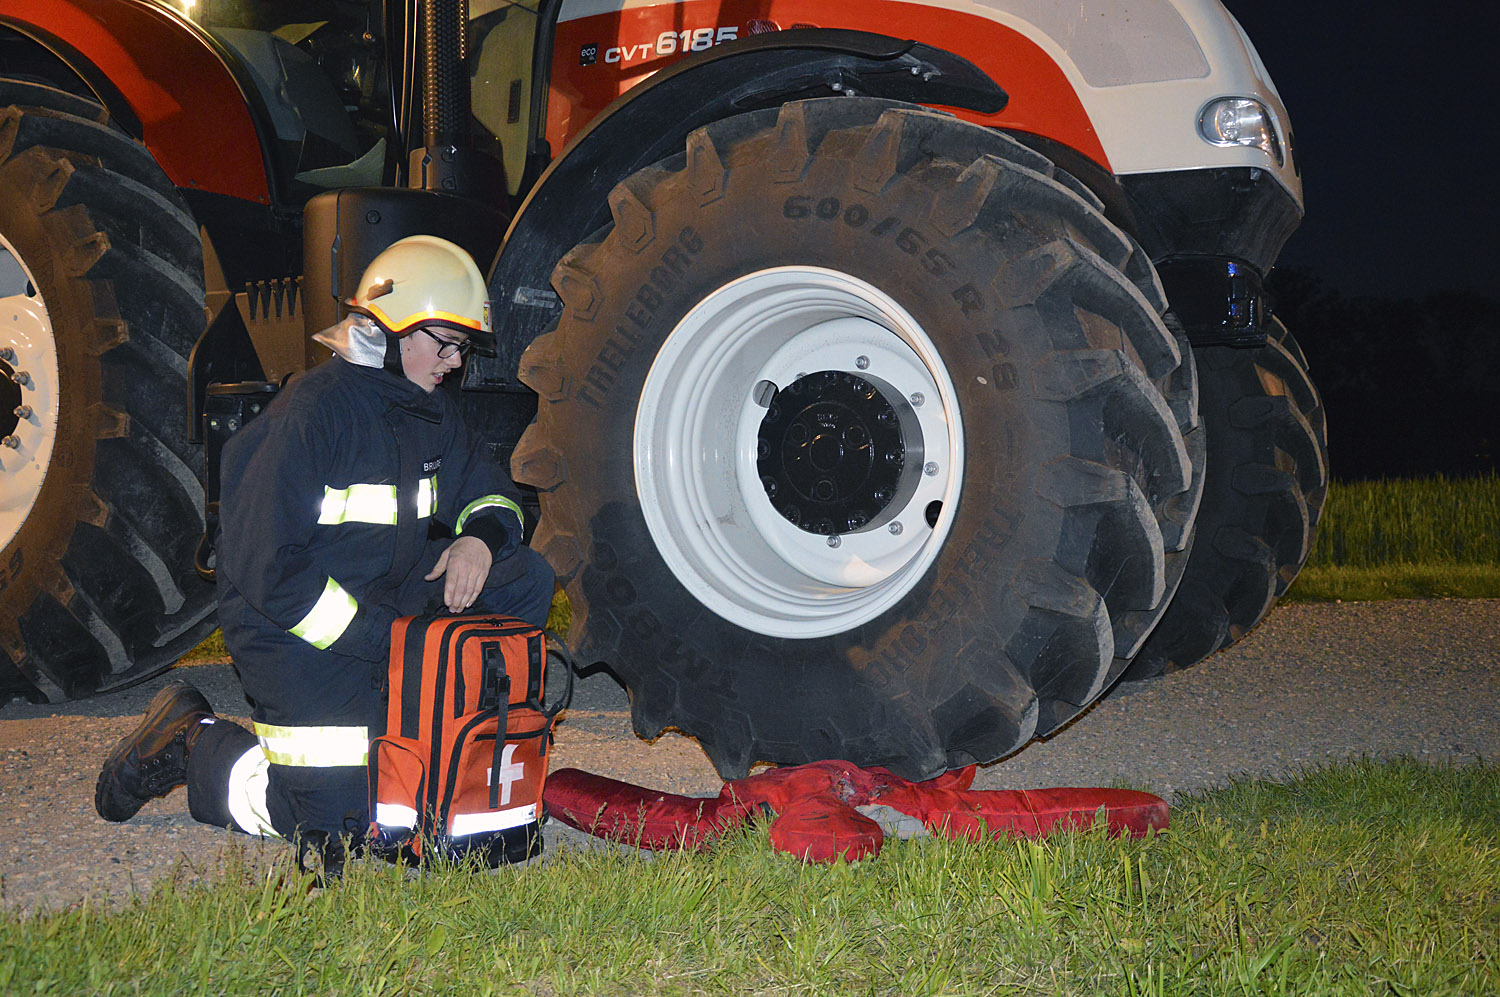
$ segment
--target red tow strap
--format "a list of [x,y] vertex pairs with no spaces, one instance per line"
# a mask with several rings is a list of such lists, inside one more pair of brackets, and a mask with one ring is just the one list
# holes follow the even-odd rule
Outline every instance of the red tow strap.
[[773,847],[810,861],[858,860],[878,855],[884,839],[880,825],[855,808],[880,804],[920,821],[929,831],[954,839],[1038,838],[1056,832],[1093,826],[1101,811],[1111,834],[1139,836],[1168,825],[1168,806],[1161,798],[1141,791],[1095,788],[978,791],[970,789],[975,773],[973,766],[915,784],[881,768],[863,769],[843,761],[823,761],[776,769],[727,783],[717,797],[697,798],[659,792],[574,769],[553,771],[545,786],[545,801],[553,817],[589,834],[651,850],[704,848],[721,834],[763,811],[774,812],[769,835]]

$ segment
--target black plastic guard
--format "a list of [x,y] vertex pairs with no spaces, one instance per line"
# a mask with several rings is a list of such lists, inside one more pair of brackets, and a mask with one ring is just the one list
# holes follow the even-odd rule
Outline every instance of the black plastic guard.
[[1244,261],[1215,257],[1178,257],[1156,262],[1156,267],[1171,307],[1186,329],[1190,343],[1195,347],[1222,345],[1245,348],[1257,348],[1265,345],[1271,308],[1264,290],[1261,272]]
[[1271,309],[1262,285],[1284,244],[1301,221],[1302,208],[1271,172],[1252,168],[1221,168],[1141,174],[1122,177],[1120,182],[1133,208],[1134,232],[1157,268],[1171,306],[1184,323],[1192,345],[1264,346]]

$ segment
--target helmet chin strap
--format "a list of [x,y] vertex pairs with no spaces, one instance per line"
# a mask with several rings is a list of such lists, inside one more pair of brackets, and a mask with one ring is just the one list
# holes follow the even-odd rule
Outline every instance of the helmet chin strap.
[[388,331],[385,331],[385,338],[386,342],[383,369],[398,377],[405,378],[405,372],[401,358],[401,339]]

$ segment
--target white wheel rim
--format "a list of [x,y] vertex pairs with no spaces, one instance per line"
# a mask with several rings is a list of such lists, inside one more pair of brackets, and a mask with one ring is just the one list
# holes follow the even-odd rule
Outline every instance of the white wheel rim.
[[57,428],[59,385],[57,354],[49,313],[27,266],[4,235],[0,233],[0,375],[0,389],[4,389],[6,403],[11,403],[19,390],[20,406],[6,404],[7,411],[0,412],[0,428],[15,426],[7,433],[0,433],[0,548],[15,538],[40,493],[53,450]]
[[[651,537],[673,575],[714,613],[746,629],[773,636],[811,638],[846,632],[881,615],[912,589],[935,559],[952,525],[964,472],[963,429],[954,385],[934,344],[917,321],[896,301],[862,279],[817,267],[783,267],[748,274],[707,295],[671,332],[647,375],[635,421],[633,456],[638,497]],[[800,373],[845,371],[869,381],[900,414],[908,449],[901,489],[880,515],[859,529],[838,534],[838,545],[795,526],[775,510],[757,471],[757,435],[767,407],[756,399],[756,386],[765,380],[784,390]],[[929,510],[939,510],[929,527]]]

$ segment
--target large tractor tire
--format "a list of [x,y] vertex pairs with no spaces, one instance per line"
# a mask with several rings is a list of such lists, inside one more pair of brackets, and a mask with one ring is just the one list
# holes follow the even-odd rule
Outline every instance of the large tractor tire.
[[607,662],[629,686],[635,730],[646,738],[672,727],[696,736],[721,775],[742,777],[754,763],[843,758],[922,779],[954,766],[995,759],[1064,723],[1098,695],[1162,614],[1190,534],[1198,494],[1182,427],[1194,424],[1191,371],[1159,315],[1164,303],[1151,266],[1103,216],[1096,201],[1045,159],[1000,134],[909,105],[846,97],[803,102],[720,121],[690,135],[685,153],[635,174],[608,195],[613,223],[565,257],[552,279],[566,307],[555,330],[535,340],[520,365],[541,406],[511,462],[517,477],[540,488],[542,518],[535,541],[567,583],[582,660]]
[[188,443],[187,356],[204,323],[201,249],[195,222],[145,148],[112,128],[100,107],[59,91],[0,80],[0,350],[0,546],[0,699],[18,694],[57,701],[118,687],[164,670],[212,629],[213,591],[193,571],[193,551],[202,527],[202,455]]
[[1208,462],[1195,542],[1176,599],[1124,674],[1127,681],[1148,678],[1188,667],[1239,640],[1265,617],[1276,601],[1294,581],[1310,553],[1327,490],[1328,474],[1325,413],[1299,345],[1279,320],[1273,320],[1267,344],[1258,349],[1209,348],[1197,351],[1202,420],[1208,436]]

